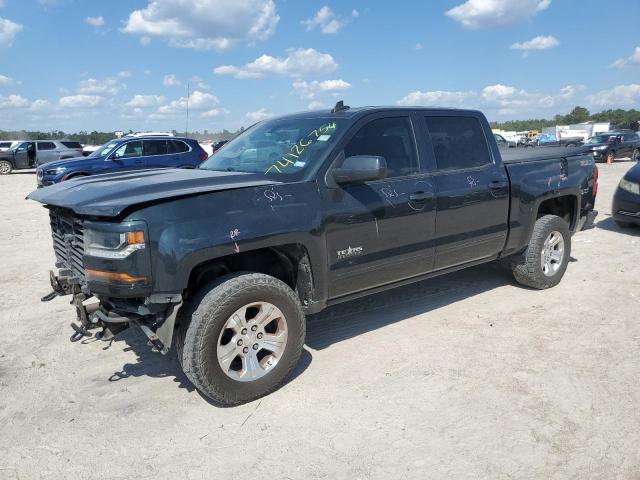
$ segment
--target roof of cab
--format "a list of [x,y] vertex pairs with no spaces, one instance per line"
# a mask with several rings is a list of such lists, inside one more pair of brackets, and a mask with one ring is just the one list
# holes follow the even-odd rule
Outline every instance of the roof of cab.
[[330,109],[308,111],[292,113],[274,117],[276,119],[284,119],[307,118],[318,116],[325,117],[352,119],[360,117],[367,114],[388,111],[414,111],[437,112],[462,113],[476,115],[482,113],[477,110],[469,109],[441,108],[436,107],[404,106],[364,106],[360,107],[351,107],[335,112]]

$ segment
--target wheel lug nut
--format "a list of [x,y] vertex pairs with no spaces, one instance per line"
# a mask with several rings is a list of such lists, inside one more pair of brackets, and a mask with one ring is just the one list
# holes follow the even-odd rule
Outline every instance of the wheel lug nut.
[[257,343],[253,345],[253,350],[258,350],[259,347]]
[[248,334],[247,333],[247,329],[245,328],[244,328],[241,330],[241,334],[244,335]]
[[254,333],[257,329],[257,326],[255,325],[254,324],[251,328],[251,329]]
[[242,338],[241,340],[240,338],[237,342],[238,347],[239,346],[242,346],[243,342]]
[[249,349],[248,347],[244,347],[243,352],[243,353],[247,354],[245,353],[248,353]]
[[263,338],[263,334],[262,333],[258,333],[257,336],[258,339],[262,339]]

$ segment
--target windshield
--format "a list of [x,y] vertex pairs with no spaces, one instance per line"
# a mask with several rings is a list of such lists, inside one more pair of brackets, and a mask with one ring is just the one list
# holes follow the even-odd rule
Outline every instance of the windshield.
[[598,135],[592,137],[588,139],[586,143],[589,144],[606,143],[608,142],[611,135]]
[[345,121],[326,117],[317,117],[313,118],[292,118],[276,119],[257,124],[230,141],[221,149],[216,151],[199,167],[207,170],[232,171],[263,174],[270,177],[292,180],[296,177],[300,177],[301,172],[310,166],[322,162],[335,143],[342,132]]
[[118,145],[119,141],[114,140],[107,143],[101,146],[89,155],[86,157],[88,158],[105,156],[114,148]]

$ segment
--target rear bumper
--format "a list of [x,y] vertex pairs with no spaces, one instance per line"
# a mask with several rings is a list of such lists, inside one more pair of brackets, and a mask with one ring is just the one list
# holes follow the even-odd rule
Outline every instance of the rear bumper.
[[581,231],[593,228],[595,220],[599,212],[595,210],[591,210],[585,215],[581,217],[579,222],[577,231]]

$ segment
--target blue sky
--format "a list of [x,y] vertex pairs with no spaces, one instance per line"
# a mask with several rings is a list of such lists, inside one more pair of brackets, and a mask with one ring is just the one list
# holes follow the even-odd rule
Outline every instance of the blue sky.
[[123,130],[184,129],[187,82],[191,91],[190,129],[232,130],[276,114],[332,106],[338,98],[351,105],[429,105],[480,108],[492,120],[548,116],[566,112],[578,104],[597,112],[607,108],[640,108],[640,6],[636,0],[481,0],[384,1],[200,0],[0,0],[0,129]]

